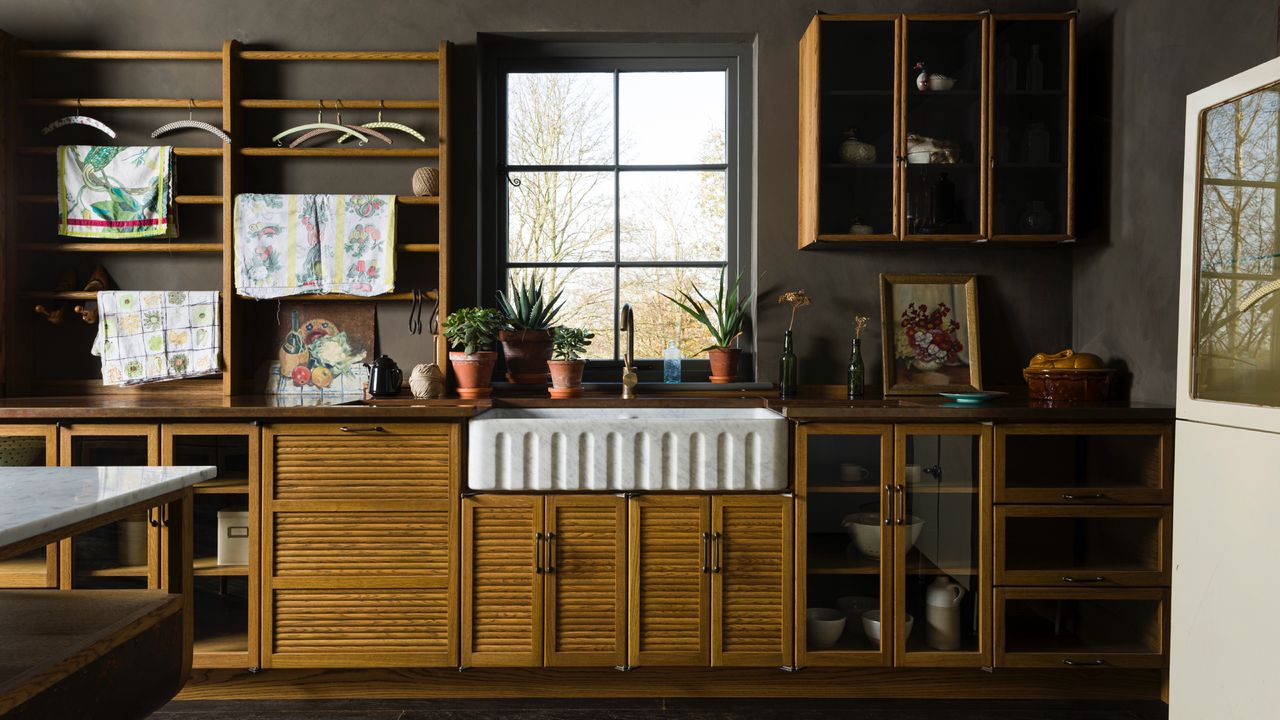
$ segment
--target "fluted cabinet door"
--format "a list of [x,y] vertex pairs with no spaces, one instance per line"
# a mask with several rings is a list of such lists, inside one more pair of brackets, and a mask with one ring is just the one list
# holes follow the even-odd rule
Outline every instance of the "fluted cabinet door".
[[545,657],[547,666],[621,666],[626,660],[626,637],[627,507],[623,497],[592,495],[554,495],[545,497],[545,606]]
[[628,664],[634,666],[708,666],[710,662],[710,628],[711,614],[710,591],[710,500],[704,496],[642,495],[629,501],[629,637]]
[[446,424],[389,424],[385,426],[344,426],[293,424],[268,427],[263,434],[263,506],[262,621],[262,666],[311,668],[455,666],[457,662],[456,617],[456,546],[451,541],[457,515],[459,427]]
[[543,663],[542,605],[543,601],[543,499],[539,496],[503,494],[468,497],[463,502],[463,586],[462,666],[537,667]]
[[712,498],[712,633],[711,660],[713,666],[793,666],[793,589],[792,498],[783,496],[723,495]]

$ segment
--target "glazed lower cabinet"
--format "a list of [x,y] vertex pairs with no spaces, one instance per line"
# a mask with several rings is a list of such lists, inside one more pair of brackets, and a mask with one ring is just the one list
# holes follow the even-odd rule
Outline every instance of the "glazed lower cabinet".
[[626,501],[614,495],[480,495],[463,500],[463,665],[520,667],[619,666],[626,662]]
[[792,505],[789,496],[743,496],[643,495],[629,499],[612,495],[486,495],[468,497],[463,501],[463,665],[519,667],[612,666],[790,666],[792,659]]
[[669,496],[643,495],[630,500],[630,665],[791,667],[793,660],[792,627],[793,573],[792,554],[793,503],[790,497],[771,495]]
[[381,425],[284,424],[267,427],[263,433],[263,493],[261,651],[263,667],[329,668],[456,666],[456,543],[452,542],[458,510],[460,426],[454,424],[391,424]]

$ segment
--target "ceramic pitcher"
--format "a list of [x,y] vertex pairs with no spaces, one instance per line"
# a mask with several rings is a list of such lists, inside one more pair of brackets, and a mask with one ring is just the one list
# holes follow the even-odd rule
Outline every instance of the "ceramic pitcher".
[[959,649],[961,643],[960,622],[960,603],[966,593],[965,589],[948,576],[940,575],[928,588],[926,596],[926,644],[933,649],[948,651]]

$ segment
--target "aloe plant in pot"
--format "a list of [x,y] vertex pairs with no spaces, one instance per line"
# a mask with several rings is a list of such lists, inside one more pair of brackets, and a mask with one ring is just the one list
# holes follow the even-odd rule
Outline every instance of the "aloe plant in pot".
[[553,341],[553,359],[548,362],[552,386],[549,391],[550,397],[560,399],[580,396],[582,392],[581,382],[586,361],[582,357],[594,337],[594,333],[578,328],[559,327],[555,331]]
[[703,350],[708,351],[711,367],[711,383],[728,383],[736,380],[741,348],[731,347],[742,332],[742,328],[751,306],[751,296],[738,296],[742,278],[739,274],[730,288],[726,286],[725,272],[721,271],[715,298],[709,298],[697,287],[693,286],[693,294],[683,290],[678,291],[678,298],[662,293],[664,297],[706,328],[712,336],[713,344]]
[[511,382],[521,384],[545,384],[549,381],[548,361],[551,356],[554,326],[563,305],[560,301],[562,290],[548,300],[544,295],[542,282],[526,279],[511,288],[511,293],[497,292],[497,304],[506,325],[499,333],[507,366],[506,378]]
[[486,398],[491,392],[491,378],[498,354],[492,349],[493,343],[502,325],[502,317],[497,310],[490,308],[471,307],[458,309],[447,316],[443,325],[444,333],[452,348],[458,348],[460,352],[450,351],[449,359],[457,379],[459,396],[465,399]]

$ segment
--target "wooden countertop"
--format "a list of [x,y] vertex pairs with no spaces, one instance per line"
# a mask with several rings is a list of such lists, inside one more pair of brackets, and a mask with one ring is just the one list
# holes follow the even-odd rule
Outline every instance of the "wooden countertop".
[[961,407],[935,397],[878,398],[854,401],[820,397],[781,400],[771,393],[733,391],[723,393],[643,395],[625,402],[612,394],[592,394],[573,400],[556,400],[528,393],[478,401],[457,399],[419,400],[408,397],[343,404],[302,407],[278,405],[270,396],[250,396],[222,398],[208,396],[190,397],[87,396],[12,398],[0,400],[0,422],[154,419],[197,420],[258,419],[376,420],[383,419],[462,421],[491,407],[769,407],[798,422],[944,422],[948,421],[1057,422],[1169,422],[1175,418],[1173,407],[1142,403],[1116,402],[1048,407],[1015,395],[987,404]]

